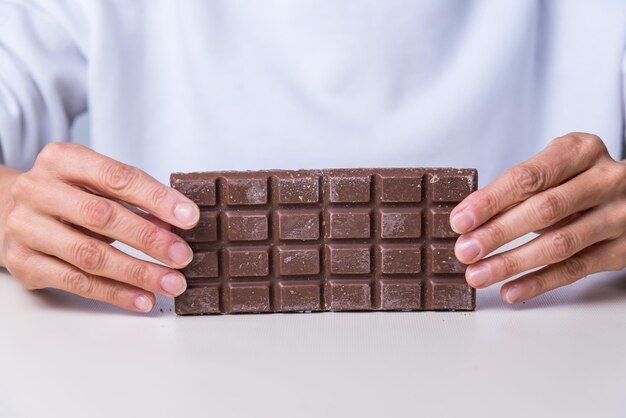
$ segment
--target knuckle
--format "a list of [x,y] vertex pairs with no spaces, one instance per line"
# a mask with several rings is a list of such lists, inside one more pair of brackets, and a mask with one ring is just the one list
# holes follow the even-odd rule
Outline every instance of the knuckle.
[[498,247],[502,245],[506,242],[507,235],[505,227],[501,223],[497,221],[493,221],[485,226],[485,232],[489,239],[494,245]]
[[130,189],[138,176],[138,170],[135,168],[119,162],[111,162],[104,165],[101,177],[104,187],[118,192],[122,192]]
[[568,133],[568,134],[561,136],[557,137],[552,140],[552,144],[562,147],[570,147],[576,142],[575,133]]
[[46,286],[42,277],[30,274],[26,274],[21,280],[23,286],[28,290],[36,290],[45,288]]
[[100,271],[104,266],[106,259],[106,252],[103,247],[103,246],[96,242],[89,240],[81,240],[74,243],[71,249],[72,254],[77,266],[86,271]]
[[573,257],[564,261],[562,266],[562,270],[565,274],[566,278],[571,280],[580,278],[586,276],[588,273],[589,275],[590,267],[589,263],[586,258],[582,257]]
[[14,237],[20,234],[24,225],[24,224],[19,213],[13,212],[7,219],[5,223],[5,231],[4,231],[7,236]]
[[141,263],[133,263],[130,268],[129,274],[129,278],[132,284],[138,287],[142,288],[146,288],[150,283],[150,269],[145,264]]
[[36,161],[36,165],[47,165],[54,164],[59,158],[66,150],[69,144],[61,142],[52,142],[45,145],[37,156]]
[[161,233],[159,228],[155,225],[149,223],[138,230],[138,238],[139,242],[143,249],[148,251],[152,251],[156,250],[159,245]]
[[30,179],[28,175],[23,174],[18,176],[12,184],[9,190],[11,197],[15,200],[20,200],[25,197],[34,195],[35,182]]
[[12,275],[16,277],[20,277],[25,275],[26,259],[21,252],[13,248],[9,248],[4,257],[4,263],[6,268]]
[[601,138],[596,135],[587,133],[576,133],[571,135],[574,138],[579,152],[585,155],[598,156],[605,153],[608,153],[607,149],[604,143]]
[[626,165],[623,163],[611,160],[611,162],[605,170],[605,175],[604,177],[608,179],[610,183],[616,185],[618,189],[623,189],[626,185]]
[[28,233],[33,229],[32,213],[20,207],[10,209],[4,225],[4,235],[18,241],[24,243],[28,247],[33,241],[32,236]]
[[21,261],[16,251],[9,249],[6,253],[4,257],[5,266],[9,271],[14,272],[18,269],[21,263],[19,262]]
[[160,185],[152,190],[150,194],[150,202],[154,208],[160,207],[167,198],[169,194],[169,190],[165,187]]
[[483,208],[488,208],[489,211],[496,210],[498,209],[498,200],[494,194],[486,191],[482,191],[477,197],[478,205]]
[[609,257],[609,261],[606,268],[607,271],[620,271],[626,268],[626,257],[624,256],[619,257],[611,256],[613,257]]
[[510,254],[504,253],[501,256],[501,261],[503,272],[506,277],[510,277],[518,273],[519,273],[519,263],[516,257]]
[[64,289],[72,293],[84,296],[91,296],[95,294],[96,288],[95,281],[88,275],[81,271],[73,269],[69,269],[62,275],[61,281]]
[[564,259],[577,252],[579,245],[579,240],[578,235],[570,231],[566,230],[561,230],[555,232],[551,241],[551,245],[553,254],[555,258],[560,259]]
[[35,284],[33,279],[29,277],[22,279],[21,282],[24,288],[28,290],[36,290],[41,288],[42,287],[38,286]]
[[535,296],[542,294],[550,290],[554,287],[551,284],[550,278],[544,274],[538,274],[532,278],[533,288],[533,292]]
[[516,185],[524,194],[533,194],[544,189],[547,183],[548,176],[545,170],[535,165],[522,165],[513,171],[513,178]]
[[101,229],[105,229],[111,225],[114,213],[113,206],[107,200],[98,198],[93,198],[89,197],[83,201],[80,207],[80,211],[85,222],[89,227],[95,227]]
[[555,192],[545,193],[540,197],[535,209],[537,219],[541,225],[550,225],[563,217],[567,212],[567,203],[564,197],[560,194]]
[[120,306],[122,305],[123,291],[124,289],[120,286],[114,285],[110,285],[112,286],[107,287],[104,292],[103,299],[107,302],[114,305]]
[[621,236],[614,239],[611,244],[607,245],[603,252],[603,256],[597,261],[598,265],[596,268],[601,268],[602,271],[622,271],[626,266],[626,234],[622,234]]

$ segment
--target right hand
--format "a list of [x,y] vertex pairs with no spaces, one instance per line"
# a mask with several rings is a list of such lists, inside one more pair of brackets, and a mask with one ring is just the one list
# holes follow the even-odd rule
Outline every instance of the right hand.
[[[102,301],[133,311],[149,312],[155,304],[155,293],[176,297],[186,289],[185,277],[176,270],[185,267],[192,259],[192,250],[182,239],[170,231],[169,224],[188,230],[197,224],[200,214],[197,205],[177,191],[162,184],[139,169],[120,163],[80,145],[67,143],[51,143],[42,150],[31,170],[18,175],[12,184],[6,208],[0,216],[0,224],[4,237],[0,250],[0,258],[10,273],[29,289],[58,288],[89,298]],[[166,264],[165,266],[137,259],[109,245],[111,240],[118,240]],[[135,206],[146,212],[145,216],[132,211],[117,201]]]

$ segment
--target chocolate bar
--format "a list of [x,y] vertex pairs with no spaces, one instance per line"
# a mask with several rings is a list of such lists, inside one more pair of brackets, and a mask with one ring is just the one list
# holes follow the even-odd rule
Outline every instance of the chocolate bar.
[[178,315],[232,313],[398,310],[474,310],[476,293],[464,280],[465,266],[454,256],[454,245],[458,235],[449,228],[450,210],[477,187],[477,171],[473,169],[429,168],[384,168],[378,169],[281,170],[235,172],[175,173],[171,175],[171,185],[198,204],[202,212],[198,225],[190,230],[174,229],[194,250],[193,261],[182,271],[188,282],[188,289],[175,299],[175,309]]

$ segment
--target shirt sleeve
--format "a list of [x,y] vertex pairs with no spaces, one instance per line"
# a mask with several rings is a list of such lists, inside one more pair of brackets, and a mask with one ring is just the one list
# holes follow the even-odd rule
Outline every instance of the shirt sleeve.
[[29,170],[42,147],[48,142],[69,140],[69,129],[74,118],[87,109],[85,81],[87,65],[85,55],[76,41],[80,29],[73,23],[80,20],[78,7],[68,1],[0,0],[0,161],[4,164],[22,170]]

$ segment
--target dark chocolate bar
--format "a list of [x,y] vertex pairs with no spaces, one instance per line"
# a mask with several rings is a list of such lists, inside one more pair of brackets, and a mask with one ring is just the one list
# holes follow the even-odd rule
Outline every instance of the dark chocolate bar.
[[171,175],[171,185],[197,203],[201,210],[200,223],[191,230],[174,229],[194,250],[194,260],[183,270],[188,282],[188,289],[175,299],[175,309],[178,314],[396,310],[474,310],[476,293],[464,280],[465,266],[454,256],[454,244],[458,235],[450,229],[449,216],[453,207],[478,187],[476,169],[426,168],[380,169],[335,169],[323,170],[175,173]]

